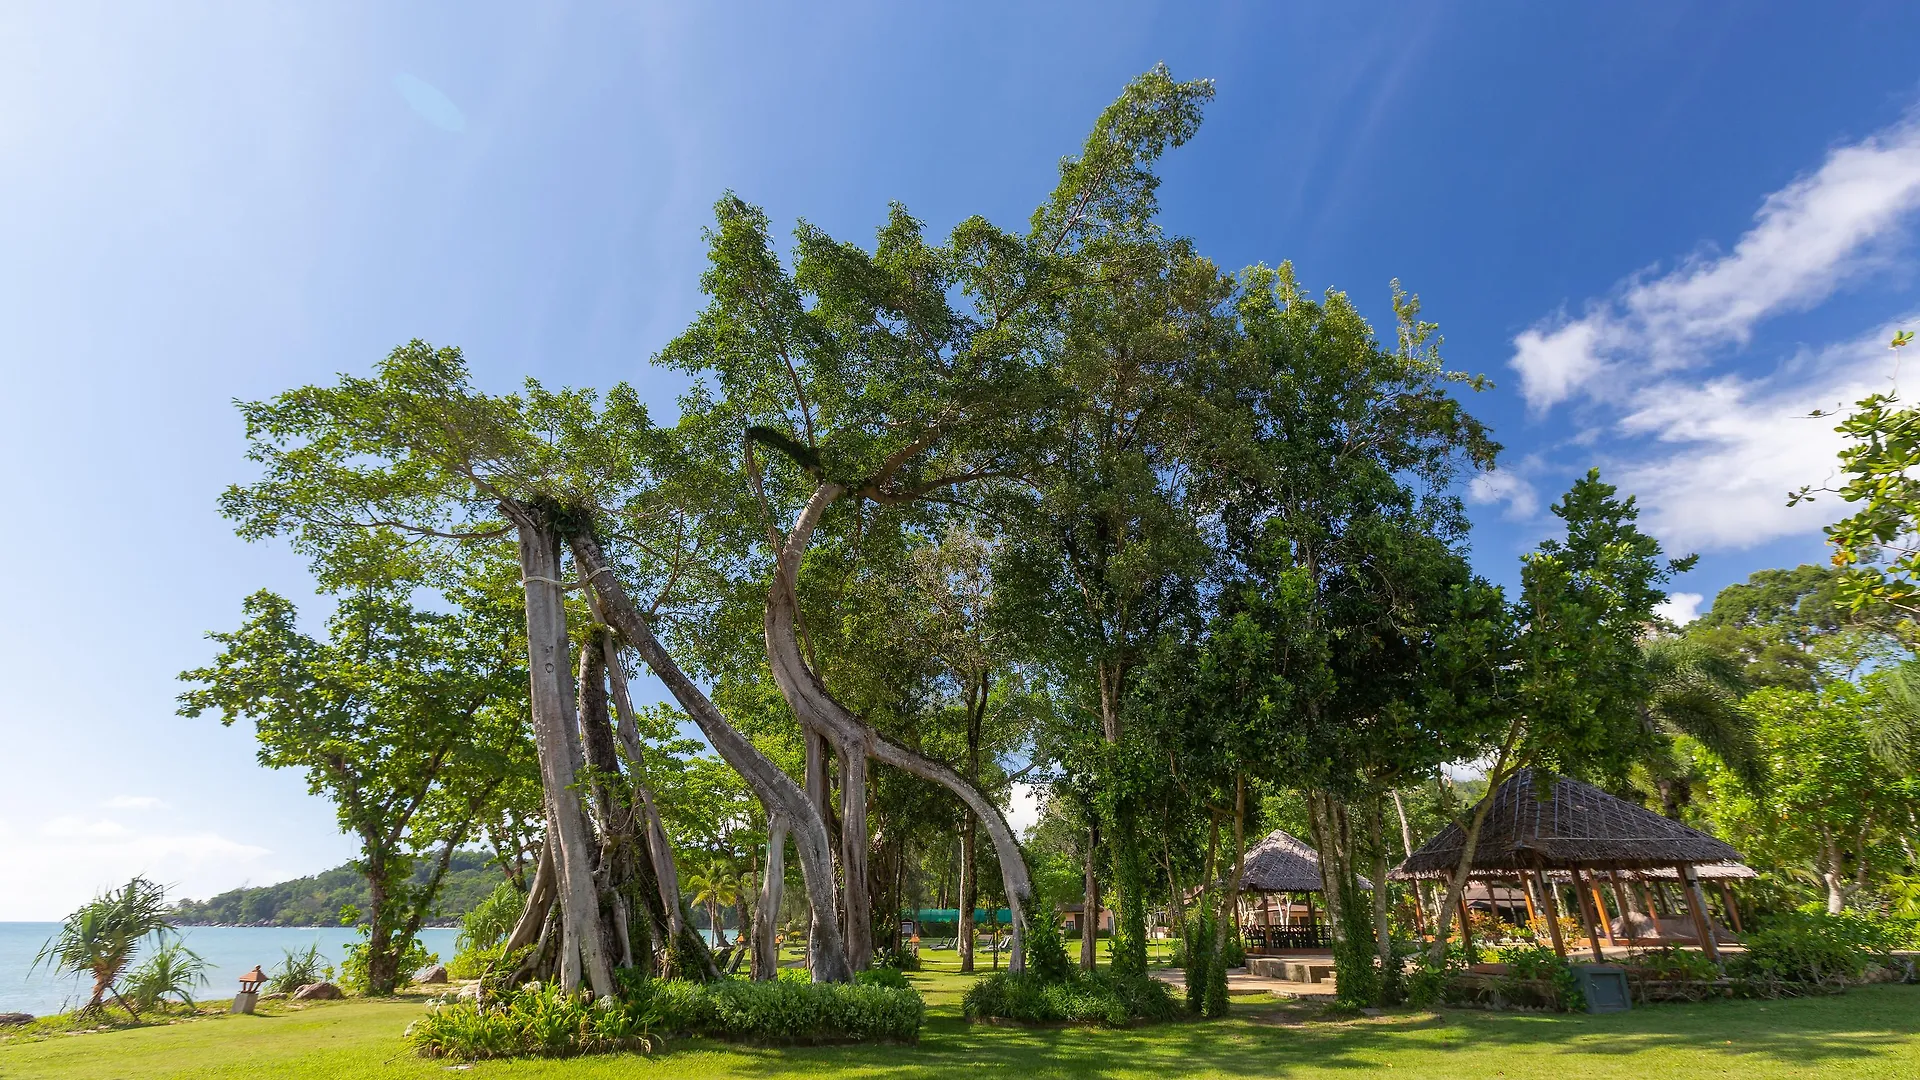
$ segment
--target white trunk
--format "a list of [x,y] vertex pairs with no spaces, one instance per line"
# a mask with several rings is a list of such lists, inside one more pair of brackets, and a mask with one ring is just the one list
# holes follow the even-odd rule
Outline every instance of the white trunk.
[[[1019,846],[999,807],[955,771],[888,740],[833,699],[803,657],[798,640],[796,586],[799,561],[821,513],[843,492],[830,482],[818,489],[803,511],[779,557],[766,607],[766,638],[770,667],[783,695],[803,724],[825,735],[839,746],[864,747],[868,757],[945,787],[962,800],[986,828],[1000,862],[1006,899],[1010,910],[1012,937],[1008,970],[1024,971],[1025,908],[1032,896],[1031,880]],[[852,823],[843,820],[843,829],[852,832]],[[865,835],[862,829],[859,841],[864,854]],[[843,786],[849,770],[843,766]]]
[[778,960],[777,934],[784,890],[784,859],[788,826],[782,817],[774,815],[769,817],[766,865],[762,880],[759,902],[755,912],[752,945],[752,975],[757,980],[772,980],[777,978]]
[[560,585],[557,537],[551,530],[514,508],[509,514],[519,527],[519,550],[525,592],[530,668],[530,696],[543,789],[555,858],[557,893],[563,916],[560,975],[563,987],[579,986],[582,976],[598,997],[614,993],[611,966],[602,940],[597,892],[592,877],[591,838],[575,785],[581,757],[571,686],[566,617]]
[[[790,824],[810,903],[831,912],[835,906],[831,848],[824,824],[800,787],[729,723],[712,702],[684,672],[656,636],[604,558],[597,541],[585,532],[568,537],[577,563],[606,603],[608,620],[657,674],[723,759],[738,772],[761,801],[770,818],[782,814]],[[847,982],[853,977],[834,920],[828,919],[830,929],[809,951],[810,968],[815,982]]]

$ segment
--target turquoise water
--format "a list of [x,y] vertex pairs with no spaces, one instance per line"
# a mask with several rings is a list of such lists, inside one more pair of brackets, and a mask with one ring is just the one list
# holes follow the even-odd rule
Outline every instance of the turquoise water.
[[[285,949],[303,950],[316,944],[324,958],[337,965],[344,954],[344,946],[357,939],[357,932],[345,927],[295,928],[253,927],[183,927],[180,932],[187,945],[208,961],[208,984],[200,993],[207,999],[229,998],[238,990],[237,976],[258,964],[269,971],[282,960]],[[0,1012],[25,1012],[43,1016],[84,1004],[91,987],[72,977],[54,978],[43,969],[30,972],[35,954],[59,928],[57,923],[0,923]],[[419,933],[424,946],[444,961],[452,958],[455,929],[425,929]]]

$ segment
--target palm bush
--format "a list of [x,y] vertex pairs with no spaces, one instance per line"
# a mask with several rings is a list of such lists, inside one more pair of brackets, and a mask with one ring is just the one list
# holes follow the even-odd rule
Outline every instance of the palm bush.
[[267,992],[290,994],[301,987],[331,979],[333,971],[332,967],[318,951],[316,943],[303,950],[283,949],[284,959],[270,972],[266,986]]
[[103,893],[68,916],[57,935],[47,941],[35,958],[32,971],[46,965],[51,971],[88,976],[93,980],[92,995],[83,1012],[99,1011],[108,992],[120,996],[114,986],[132,962],[144,938],[172,929],[165,900],[165,887],[137,875],[125,887]]
[[127,975],[125,999],[137,1009],[143,1010],[163,1006],[168,996],[189,1007],[193,1006],[195,992],[207,985],[207,962],[178,939],[169,939],[163,936],[151,954]]

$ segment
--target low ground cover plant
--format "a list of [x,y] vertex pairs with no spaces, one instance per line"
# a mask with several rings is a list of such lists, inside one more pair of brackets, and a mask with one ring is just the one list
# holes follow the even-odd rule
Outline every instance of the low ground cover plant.
[[924,1002],[896,969],[880,969],[891,974],[853,984],[817,984],[785,977],[766,983],[727,978],[704,984],[680,980],[626,979],[619,994],[599,1001],[533,983],[489,1002],[445,1001],[436,1003],[406,1031],[408,1041],[421,1055],[466,1060],[528,1056],[561,1056],[629,1050],[653,1051],[670,1036],[698,1036],[772,1044],[816,1044],[850,1042],[915,1042],[924,1018]]
[[1499,950],[1500,961],[1507,965],[1508,971],[1501,983],[1501,992],[1510,1001],[1553,1008],[1562,1011],[1577,1011],[1586,1008],[1586,999],[1570,963],[1551,949],[1535,945],[1508,946]]
[[1063,980],[1050,980],[1033,973],[995,973],[976,982],[963,997],[963,1014],[970,1020],[1006,1020],[1024,1023],[1083,1023],[1122,1027],[1137,1021],[1166,1021],[1176,1016],[1177,1008],[1170,986],[1146,975],[1118,976],[1100,971],[1082,972]]

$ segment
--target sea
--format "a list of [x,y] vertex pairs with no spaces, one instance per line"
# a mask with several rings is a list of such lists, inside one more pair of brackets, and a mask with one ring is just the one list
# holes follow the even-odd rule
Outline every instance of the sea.
[[[193,926],[178,929],[186,945],[207,961],[207,984],[195,997],[209,999],[230,998],[238,989],[238,976],[257,965],[270,972],[289,950],[302,952],[315,945],[327,962],[337,966],[345,954],[344,946],[359,939],[356,931],[347,927],[233,927]],[[58,922],[0,922],[0,1013],[19,1012],[45,1016],[85,1005],[92,986],[76,977],[51,975],[44,967],[34,970],[34,957],[59,930]],[[419,937],[428,952],[437,953],[442,962],[452,959],[457,929],[440,928],[420,930]]]

